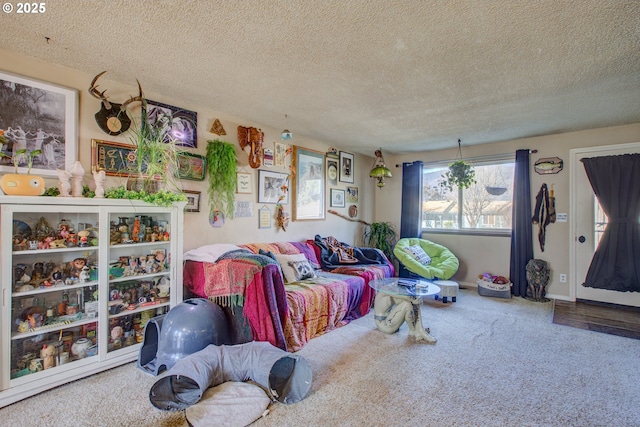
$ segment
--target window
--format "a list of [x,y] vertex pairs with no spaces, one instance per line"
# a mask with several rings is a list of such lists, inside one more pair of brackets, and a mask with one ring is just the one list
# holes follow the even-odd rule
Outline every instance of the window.
[[423,170],[423,206],[422,225],[423,231],[434,232],[475,232],[495,234],[507,234],[511,229],[513,179],[515,162],[512,155],[479,159],[469,159],[475,169],[475,178],[477,182],[468,189],[450,191],[439,184],[448,167],[448,163],[438,163],[426,164]]

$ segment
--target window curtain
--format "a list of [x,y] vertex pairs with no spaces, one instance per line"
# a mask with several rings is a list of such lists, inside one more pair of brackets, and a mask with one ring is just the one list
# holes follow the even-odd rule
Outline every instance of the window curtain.
[[510,256],[510,279],[513,284],[511,290],[512,294],[516,296],[526,297],[527,284],[526,273],[526,266],[529,260],[533,258],[533,242],[531,222],[530,168],[529,149],[516,151],[512,213],[511,251]]
[[409,163],[403,163],[402,194],[401,222],[400,231],[400,238],[421,238],[422,204],[423,170],[423,161],[416,161]]
[[607,156],[581,159],[595,195],[608,219],[607,223],[593,257],[583,286],[623,292],[640,292],[640,154],[623,154],[625,155]]

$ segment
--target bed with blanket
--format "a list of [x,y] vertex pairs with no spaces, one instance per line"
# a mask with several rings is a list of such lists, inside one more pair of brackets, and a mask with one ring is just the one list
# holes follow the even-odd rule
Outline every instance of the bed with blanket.
[[392,277],[394,273],[393,265],[382,255],[367,252],[370,264],[353,263],[341,264],[333,262],[329,271],[323,270],[322,249],[313,240],[303,242],[252,243],[238,246],[226,244],[207,245],[184,253],[183,283],[186,296],[207,298],[223,307],[230,322],[235,345],[250,341],[267,341],[279,348],[292,352],[301,349],[309,340],[346,324],[368,313],[376,293],[368,285],[369,281],[377,278]]

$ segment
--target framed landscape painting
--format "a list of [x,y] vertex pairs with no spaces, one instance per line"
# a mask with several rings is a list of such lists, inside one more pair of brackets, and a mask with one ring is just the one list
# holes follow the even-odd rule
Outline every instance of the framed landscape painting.
[[0,130],[4,131],[4,142],[0,142],[0,151],[6,156],[0,157],[0,172],[14,172],[14,159],[18,165],[18,172],[26,174],[28,169],[27,154],[15,154],[25,148],[27,153],[37,150],[42,151],[33,157],[32,174],[44,176],[57,176],[57,169],[70,170],[77,157],[78,94],[76,90],[16,75],[0,72]]

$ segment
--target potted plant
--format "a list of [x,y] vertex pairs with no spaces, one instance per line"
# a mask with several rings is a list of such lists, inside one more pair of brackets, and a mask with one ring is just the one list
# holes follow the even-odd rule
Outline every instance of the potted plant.
[[[15,173],[9,174],[4,174],[0,179],[0,187],[5,194],[10,195],[21,195],[34,196],[42,195],[45,190],[45,184],[44,180],[41,176],[31,175],[31,171],[34,157],[41,154],[43,150],[34,150],[27,153],[27,149],[19,149],[12,156],[8,156],[7,154],[0,152],[0,157],[11,157],[15,169]],[[28,169],[27,175],[19,175],[18,170],[19,163],[26,157]],[[3,137],[2,133],[0,137]]]
[[394,259],[393,248],[396,242],[396,233],[394,225],[389,222],[374,222],[367,225],[363,233],[363,241],[365,246],[380,249],[387,257],[391,261]]
[[472,165],[462,160],[458,160],[449,165],[449,169],[442,175],[442,179],[439,184],[440,186],[449,190],[454,192],[454,188],[469,188],[471,185],[476,183],[475,176],[475,171]]
[[208,167],[208,174],[209,186],[208,191],[210,210],[220,212],[226,217],[233,218],[234,212],[235,191],[237,180],[236,174],[237,166],[237,156],[234,145],[228,142],[217,139],[208,141],[206,156]]
[[163,128],[149,123],[146,106],[143,101],[140,126],[132,127],[130,131],[129,142],[136,147],[126,160],[131,169],[130,179],[127,183],[127,190],[143,190],[148,193],[156,191],[161,183],[167,190],[181,193],[177,180],[177,172],[180,167],[179,156],[181,152],[177,146],[177,140],[169,133],[163,132]]

